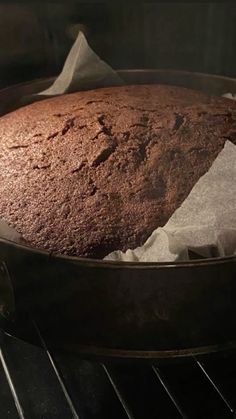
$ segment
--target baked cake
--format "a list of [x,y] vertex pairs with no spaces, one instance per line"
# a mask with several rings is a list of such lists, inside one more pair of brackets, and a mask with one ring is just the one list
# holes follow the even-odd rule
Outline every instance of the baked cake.
[[236,102],[218,97],[211,97],[203,93],[184,88],[161,85],[139,85],[106,88],[60,96],[29,105],[0,118],[0,217],[17,230],[30,245],[58,253],[85,257],[102,258],[113,250],[125,250],[142,245],[157,226],[163,226],[187,196],[197,181],[209,168],[227,139],[236,144]]

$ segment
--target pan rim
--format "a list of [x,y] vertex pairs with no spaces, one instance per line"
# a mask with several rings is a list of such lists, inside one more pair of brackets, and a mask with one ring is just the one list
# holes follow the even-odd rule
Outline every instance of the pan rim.
[[0,237],[0,243],[11,246],[11,247],[19,250],[23,250],[30,254],[35,254],[44,256],[48,259],[53,260],[57,260],[66,261],[78,265],[90,268],[122,269],[137,269],[142,270],[149,269],[163,269],[184,268],[189,269],[194,267],[211,266],[215,266],[223,264],[232,263],[236,263],[236,255],[222,257],[218,257],[202,259],[189,260],[185,261],[163,262],[139,262],[117,261],[96,259],[73,256],[58,254],[42,249],[35,248],[24,244],[20,244]]
[[[100,347],[91,345],[70,344],[70,343],[63,345],[62,346],[60,342],[60,348],[63,349],[63,348],[68,352],[81,353],[79,354],[89,356],[92,358],[116,359],[129,360],[143,360],[150,361],[159,359],[159,360],[194,357],[202,355],[206,355],[216,353],[233,350],[236,348],[236,341],[227,341],[229,342],[218,344],[213,344],[205,345],[194,347],[177,349],[165,350],[136,350],[116,349],[104,347]],[[57,344],[55,340],[52,345],[56,348]]]

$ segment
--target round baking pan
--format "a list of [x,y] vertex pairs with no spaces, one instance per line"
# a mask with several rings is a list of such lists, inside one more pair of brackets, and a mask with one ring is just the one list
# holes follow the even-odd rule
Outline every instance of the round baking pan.
[[[216,351],[234,346],[236,341],[236,256],[171,263],[131,263],[103,261],[56,255],[0,239],[0,326],[11,333],[30,340],[30,335],[26,337],[27,319],[34,322],[40,332],[51,346],[63,348],[92,356],[127,358],[163,358],[183,356]],[[123,70],[118,72],[127,84],[145,83],[161,83],[185,86],[220,95],[229,92],[236,93],[236,80],[218,76],[167,70]],[[0,92],[0,113],[3,114],[19,106],[22,97],[41,91],[50,85],[54,79],[45,79],[31,82],[5,89]],[[14,307],[14,319],[10,318]]]

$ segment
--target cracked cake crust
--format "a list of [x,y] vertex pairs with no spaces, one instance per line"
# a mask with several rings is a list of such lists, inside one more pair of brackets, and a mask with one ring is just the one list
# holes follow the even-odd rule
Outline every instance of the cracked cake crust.
[[228,138],[236,144],[236,103],[226,99],[208,96],[200,92],[178,87],[159,85],[142,85],[107,88],[71,94],[34,103],[0,118],[0,217],[17,230],[32,246],[63,254],[101,258],[116,249],[125,250],[142,245],[156,227],[163,226],[187,196],[196,182],[209,168]]

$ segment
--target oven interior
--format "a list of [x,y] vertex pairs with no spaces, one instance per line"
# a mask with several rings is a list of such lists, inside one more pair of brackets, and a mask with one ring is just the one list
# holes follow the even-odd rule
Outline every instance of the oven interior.
[[[234,78],[236,74],[236,57],[235,53],[236,37],[236,5],[232,2],[168,2],[62,1],[9,1],[0,0],[0,89],[38,78],[55,77],[60,71],[66,56],[80,29],[84,32],[91,46],[101,58],[117,69],[166,69],[209,74]],[[215,354],[193,355],[187,359],[138,361],[134,359],[123,360],[93,359],[51,348],[34,323],[29,331],[34,344],[27,343],[4,332],[0,331],[0,418],[82,418],[86,419],[125,418],[231,418],[235,417],[236,401],[236,353],[233,347]]]

